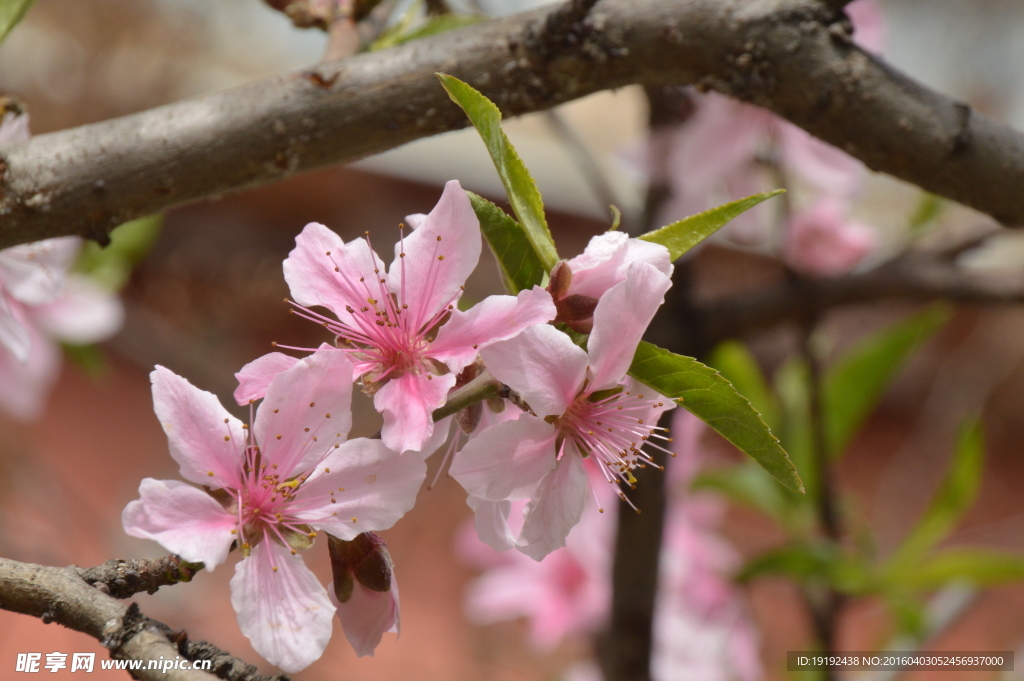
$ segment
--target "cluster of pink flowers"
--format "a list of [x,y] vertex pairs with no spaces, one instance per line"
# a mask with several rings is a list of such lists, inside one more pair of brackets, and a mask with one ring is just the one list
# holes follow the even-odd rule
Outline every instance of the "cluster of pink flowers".
[[[764,204],[739,216],[720,236],[735,245],[760,249],[780,249],[782,258],[791,268],[811,276],[838,276],[858,267],[878,246],[878,234],[873,228],[851,217],[853,202],[868,173],[862,163],[768,111],[715,93],[693,94],[695,108],[686,123],[654,134],[646,163],[654,177],[670,185],[673,194],[661,213],[666,221],[701,212],[720,204],[779,186],[781,178],[791,191],[780,241],[772,235],[778,204]],[[854,27],[854,41],[868,52],[881,51],[884,29],[880,9],[875,0],[857,0],[845,8]]]
[[[86,277],[69,271],[75,262],[83,242],[79,237],[60,237],[0,250],[0,410],[22,420],[33,420],[41,415],[49,392],[58,377],[62,357],[59,343],[88,344],[106,339],[118,331],[123,321],[123,310],[117,297]],[[0,122],[0,148],[26,141],[29,137],[28,115],[8,112]]]
[[[157,541],[186,560],[214,569],[236,547],[241,555],[230,588],[240,627],[263,657],[291,673],[320,657],[330,637],[334,612],[358,655],[371,655],[385,631],[398,631],[398,591],[390,558],[375,532],[389,528],[410,509],[425,478],[425,458],[440,448],[451,431],[451,417],[433,422],[452,391],[485,371],[519,394],[518,407],[493,398],[471,418],[462,418],[448,448],[452,475],[467,489],[482,540],[500,549],[516,548],[537,562],[566,543],[566,536],[581,519],[590,487],[599,497],[621,482],[632,483],[632,468],[652,462],[640,448],[666,438],[656,424],[660,414],[675,404],[625,376],[638,344],[672,282],[668,249],[611,232],[595,237],[581,256],[557,265],[547,286],[487,298],[466,310],[457,308],[466,280],[477,264],[483,247],[479,223],[464,189],[452,180],[431,213],[407,218],[412,233],[401,232],[388,268],[365,237],[346,242],[322,224],[307,224],[283,266],[296,314],[326,328],[336,339],[301,358],[273,351],[238,371],[237,404],[249,407],[251,426],[236,420],[211,396],[160,366],[152,374],[154,403],[182,477],[191,482],[143,480],[139,499],[126,507],[122,520],[127,533]],[[380,440],[348,439],[353,384],[371,396],[384,421]],[[298,555],[326,533],[335,580],[325,591]],[[560,321],[590,333],[586,351],[552,324]],[[520,532],[509,526],[512,503],[525,501]]]
[[[699,464],[698,441],[704,429],[703,423],[681,409],[673,421],[673,449],[678,455],[667,468],[673,488],[667,520],[660,568],[658,606],[655,616],[652,678],[661,681],[684,678],[705,681],[759,681],[762,675],[756,630],[738,589],[730,583],[727,575],[737,567],[738,558],[732,548],[714,532],[724,510],[720,499],[707,495],[693,495],[686,490]],[[468,528],[459,538],[459,553],[472,565],[485,571],[466,591],[466,609],[470,620],[483,624],[523,617],[528,621],[533,642],[539,649],[551,649],[568,635],[595,635],[607,624],[614,538],[613,526],[599,513],[609,494],[586,508],[579,523],[569,535],[566,546],[554,552],[540,564],[520,554],[499,554],[479,541]],[[566,681],[599,681],[603,677],[595,664],[584,662],[570,668]]]

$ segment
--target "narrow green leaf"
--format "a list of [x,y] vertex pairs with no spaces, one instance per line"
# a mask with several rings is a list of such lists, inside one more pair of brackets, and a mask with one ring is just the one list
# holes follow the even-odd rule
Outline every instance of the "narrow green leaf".
[[428,18],[425,22],[415,28],[409,29],[408,22],[401,24],[400,30],[388,31],[370,45],[368,51],[375,51],[388,48],[408,42],[438,34],[480,22],[487,18],[480,15],[464,14],[446,14]]
[[929,590],[939,588],[952,581],[960,580],[970,582],[979,587],[988,587],[1016,581],[1024,580],[1024,554],[981,549],[954,549],[935,555],[907,573],[905,579],[908,586]]
[[949,320],[950,312],[947,306],[940,304],[928,308],[907,320],[898,323],[862,341],[826,372],[823,381],[824,415],[827,445],[831,454],[836,457],[844,451],[901,367],[919,344],[938,331]]
[[773,432],[778,432],[781,425],[779,421],[779,405],[755,357],[743,343],[738,341],[727,341],[718,345],[712,352],[709,358],[709,364],[717,368],[724,377],[731,382],[738,392],[748,398],[753,406],[762,416]]
[[29,8],[33,4],[34,0],[0,0],[0,41],[2,41],[14,26],[22,19]]
[[475,212],[480,222],[481,230],[498,263],[501,276],[509,293],[514,294],[541,284],[545,271],[532,246],[523,227],[500,208],[491,202],[471,192],[467,192]]
[[803,486],[795,468],[777,439],[747,399],[738,393],[731,383],[717,371],[691,358],[677,355],[646,342],[640,342],[628,374],[672,400],[682,398],[681,405],[697,416],[756,461],[787,489],[803,493]]
[[676,260],[699,243],[739,215],[771,197],[784,193],[783,188],[772,191],[758,194],[725,204],[685,218],[638,237],[644,240],[663,245],[669,250],[671,259]]
[[980,421],[974,417],[962,425],[950,468],[925,513],[889,562],[888,570],[891,575],[916,571],[921,560],[929,551],[952,531],[973,502],[979,489],[984,467],[984,433]]
[[104,248],[93,242],[86,242],[75,266],[75,271],[88,275],[111,290],[119,290],[126,284],[134,266],[148,254],[159,233],[163,219],[161,215],[141,218],[122,224],[110,232],[110,243]]
[[61,344],[65,357],[85,371],[91,378],[97,378],[103,375],[107,368],[106,362],[102,352],[97,345],[85,345]]
[[462,108],[482,138],[507,193],[509,201],[518,220],[525,230],[527,236],[545,270],[549,271],[557,262],[559,258],[545,218],[542,198],[533,179],[501,128],[501,113],[494,104],[479,92],[467,84],[449,75],[438,73],[438,77],[452,100]]
[[763,576],[786,576],[800,582],[815,577],[823,576],[830,571],[837,558],[836,552],[832,546],[821,544],[810,545],[796,544],[769,551],[750,560],[737,575],[737,581],[746,582]]

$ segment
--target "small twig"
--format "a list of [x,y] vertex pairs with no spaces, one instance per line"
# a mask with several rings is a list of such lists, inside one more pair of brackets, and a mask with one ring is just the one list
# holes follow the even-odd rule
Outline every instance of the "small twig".
[[191,563],[181,560],[176,554],[156,559],[143,559],[133,560],[113,559],[100,566],[89,568],[78,568],[78,572],[84,581],[115,598],[124,599],[141,592],[153,594],[161,587],[190,581],[195,574],[204,567],[202,563]]
[[[558,137],[564,144],[573,161],[588,183],[593,194],[599,203],[602,210],[609,210],[610,205],[622,206],[610,181],[603,169],[603,165],[569,122],[557,111],[553,110],[546,112],[546,119]],[[625,220],[627,226],[633,222],[632,217]]]

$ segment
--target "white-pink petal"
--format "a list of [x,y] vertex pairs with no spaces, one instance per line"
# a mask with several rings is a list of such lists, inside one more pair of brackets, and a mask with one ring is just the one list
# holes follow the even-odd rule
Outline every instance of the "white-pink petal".
[[520,292],[517,296],[500,295],[490,296],[465,312],[453,309],[451,319],[442,327],[429,349],[430,356],[445,362],[452,372],[458,373],[475,359],[480,349],[513,337],[529,327],[539,324],[545,324],[555,318],[557,312],[550,294],[540,286]]
[[454,387],[457,376],[453,373],[438,376],[428,373],[403,372],[400,376],[388,380],[374,395],[374,407],[383,415],[382,440],[388,447],[397,451],[420,451],[431,438],[434,431],[433,411],[444,404],[449,390]]
[[524,524],[517,543],[518,550],[538,561],[553,551],[564,546],[569,532],[579,521],[585,506],[589,482],[581,457],[570,442],[566,442],[564,454],[553,471],[542,480],[526,509]]
[[290,674],[301,671],[321,656],[330,640],[335,609],[323,587],[299,556],[272,540],[265,540],[256,546],[248,557],[238,563],[230,583],[232,604],[236,612],[239,626],[257,652],[267,660]]
[[13,247],[0,251],[0,285],[14,299],[27,305],[38,305],[55,300],[62,292],[67,271],[73,263],[80,249],[82,241],[80,237],[58,237]]
[[231,546],[238,535],[232,532],[237,529],[237,517],[227,511],[205,491],[179,481],[144,478],[139,487],[140,499],[130,502],[122,512],[122,524],[126,533],[132,536],[157,541],[167,550],[180,556],[186,561],[203,563],[210,572],[225,561]]
[[557,429],[544,420],[524,413],[516,420],[491,426],[471,440],[454,456],[449,474],[458,481],[471,496],[490,501],[523,499],[531,497],[538,484],[555,466]]
[[345,442],[334,449],[314,470],[302,487],[290,511],[298,518],[343,540],[353,540],[359,533],[389,529],[412,508],[426,475],[426,466],[422,458],[415,454],[399,454],[387,448],[380,440],[360,438]]
[[277,374],[289,369],[297,363],[300,359],[280,352],[271,352],[245,365],[235,376],[239,383],[233,395],[239,405],[242,406],[263,398],[270,383]]
[[573,343],[567,335],[548,325],[537,325],[528,328],[512,339],[498,343],[483,350],[481,356],[491,374],[523,396],[535,413],[542,417],[550,415],[562,415],[575,398],[585,379],[588,362],[587,353]]
[[508,523],[508,519],[511,509],[511,502],[506,500],[500,501],[489,501],[472,496],[467,497],[467,503],[474,512],[475,516],[475,528],[480,541],[498,551],[507,551],[515,545],[515,538]]
[[385,632],[400,633],[400,607],[397,580],[392,572],[390,591],[378,592],[368,589],[355,580],[351,596],[347,602],[341,603],[337,600],[332,583],[328,588],[328,594],[337,611],[345,636],[359,657],[373,656],[375,649],[379,644]]
[[20,304],[9,299],[0,292],[0,353],[5,349],[20,363],[25,363],[28,359],[32,343],[31,335],[24,317],[24,307]]
[[607,291],[600,299],[594,313],[594,325],[588,344],[592,384],[590,389],[597,390],[613,387],[621,382],[632,362],[637,346],[658,308],[663,303],[665,293],[671,286],[671,279],[651,265],[644,262],[635,262],[629,266],[625,279]]
[[337,234],[320,223],[309,223],[296,238],[296,246],[283,263],[284,276],[294,301],[306,307],[321,306],[328,308],[344,323],[357,326],[345,306],[357,309],[366,305],[367,285],[372,293],[378,291],[377,281],[385,277],[383,264],[365,239],[355,239],[345,245]]
[[[50,390],[59,377],[62,356],[58,346],[39,332],[34,326],[29,325],[25,330],[27,337],[27,355],[22,362],[12,353],[0,346],[0,409],[20,420],[29,421],[37,419],[42,416]],[[0,295],[0,305],[3,299]]]
[[324,344],[317,351],[293,364],[290,368],[274,376],[258,409],[253,427],[265,464],[276,464],[285,479],[306,470],[325,455],[334,444],[344,442],[351,427],[352,365],[343,351]]
[[150,374],[155,412],[168,438],[171,456],[179,463],[181,476],[193,482],[213,488],[227,487],[235,488],[239,487],[243,453],[246,445],[245,434],[240,421],[228,413],[213,394],[194,387],[185,379],[158,365]]
[[412,326],[418,329],[446,306],[455,302],[461,292],[461,288],[478,263],[482,246],[478,220],[467,195],[457,180],[451,180],[447,184],[436,206],[413,232],[395,245],[395,258],[389,270],[390,290],[397,296],[399,304],[408,306],[407,314],[412,315]]
[[119,297],[87,277],[69,273],[62,294],[55,301],[31,308],[31,315],[48,335],[68,343],[83,345],[102,341],[111,337],[119,331],[124,322],[124,309]]
[[624,279],[629,265],[634,262],[646,262],[668,276],[672,276],[673,268],[668,250],[663,246],[642,240],[631,238],[619,231],[609,231],[593,237],[582,254],[568,261],[569,266],[573,273],[572,284],[567,295],[584,295],[599,298],[610,288]]

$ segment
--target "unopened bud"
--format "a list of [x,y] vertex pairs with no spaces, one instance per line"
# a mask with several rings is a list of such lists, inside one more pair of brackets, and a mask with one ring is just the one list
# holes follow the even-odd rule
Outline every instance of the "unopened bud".
[[572,272],[567,262],[563,260],[555,264],[550,273],[550,280],[547,289],[555,301],[557,301],[567,295],[572,283]]
[[556,303],[558,315],[558,321],[580,321],[591,319],[598,303],[598,299],[590,296],[576,294],[561,299]]
[[328,544],[331,561],[335,595],[340,603],[346,603],[351,598],[356,582],[374,592],[384,593],[391,590],[393,565],[384,541],[374,533],[370,532],[361,534],[351,541],[342,540],[328,534]]

